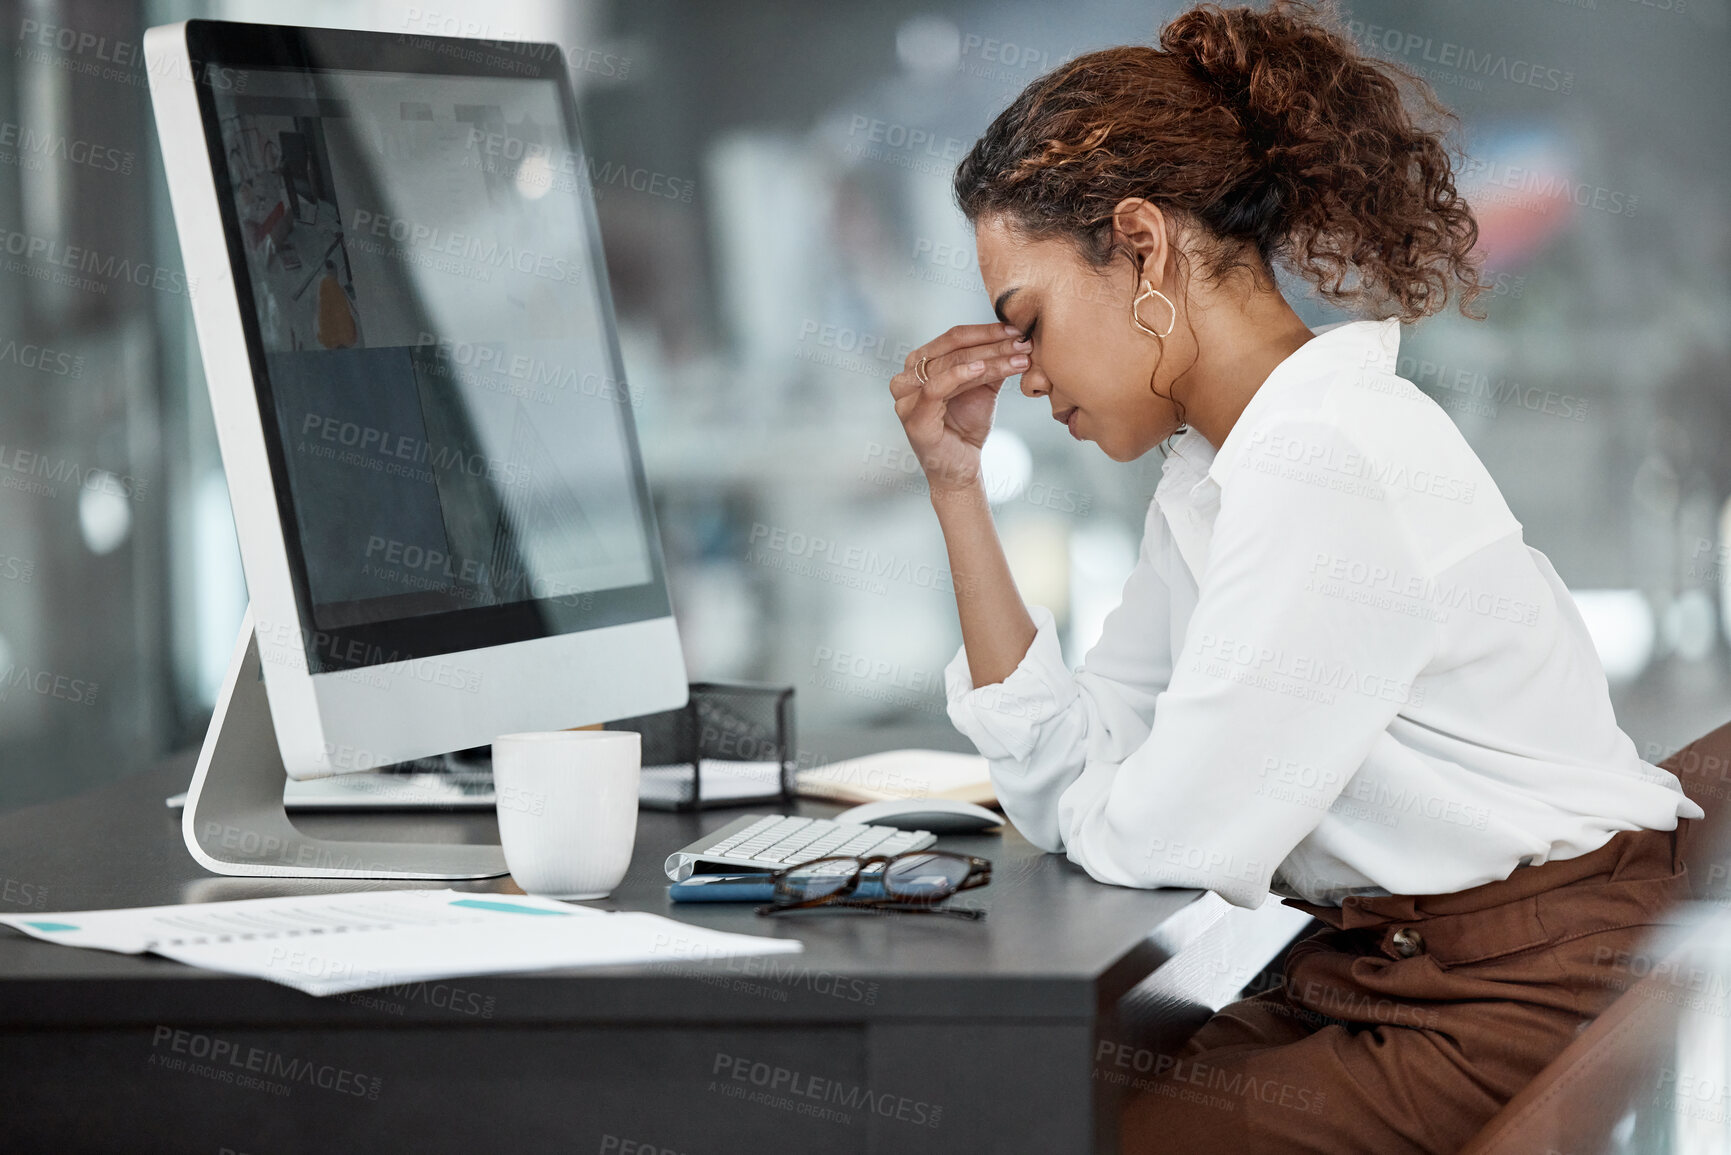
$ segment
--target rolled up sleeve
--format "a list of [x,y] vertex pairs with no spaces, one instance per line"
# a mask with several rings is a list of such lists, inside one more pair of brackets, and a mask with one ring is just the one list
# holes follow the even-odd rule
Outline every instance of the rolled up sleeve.
[[945,670],[947,711],[954,725],[974,742],[979,752],[989,759],[1026,762],[1036,746],[1041,727],[1073,705],[1078,693],[1071,672],[1063,661],[1054,615],[1043,604],[1026,606],[1038,630],[1020,664],[1002,681],[978,688],[972,684],[965,645],[959,648]]
[[[1398,579],[1425,577],[1395,492],[1380,493],[1341,468],[1296,467],[1279,453],[1245,454],[1223,490],[1199,594],[1169,686],[1159,696],[1147,740],[1120,761],[1093,760],[1068,784],[1058,804],[1057,831],[1071,858],[1099,881],[1135,887],[1182,886],[1210,889],[1234,905],[1254,909],[1264,902],[1274,870],[1317,825],[1404,704],[1415,699],[1415,681],[1437,652],[1440,629],[1430,616],[1392,611],[1351,575],[1377,574]],[[1335,426],[1297,422],[1276,436],[1303,443],[1305,462],[1345,462],[1361,452]]]
[[964,644],[944,670],[947,711],[952,722],[987,759],[997,798],[1012,824],[1033,844],[1053,853],[1064,849],[1059,824],[1059,798],[1092,757],[1121,757],[1147,737],[1156,699],[1171,674],[1170,592],[1153,559],[1157,536],[1146,528],[1138,559],[1126,581],[1120,603],[1107,615],[1101,637],[1074,672],[1064,662],[1054,614],[1042,604],[1026,606],[1037,632],[1021,662],[1001,682],[974,687]]

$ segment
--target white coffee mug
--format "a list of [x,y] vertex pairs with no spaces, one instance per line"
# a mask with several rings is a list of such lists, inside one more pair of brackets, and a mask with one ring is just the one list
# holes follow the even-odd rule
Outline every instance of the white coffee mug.
[[561,899],[593,899],[605,897],[623,880],[632,858],[637,823],[641,753],[641,734],[630,730],[573,730],[506,734],[493,739],[492,754],[497,816],[504,856],[512,877],[526,893]]

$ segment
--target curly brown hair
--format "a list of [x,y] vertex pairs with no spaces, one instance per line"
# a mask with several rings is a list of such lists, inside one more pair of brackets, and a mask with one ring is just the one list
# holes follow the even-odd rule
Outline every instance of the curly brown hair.
[[[1488,287],[1479,279],[1478,228],[1470,207],[1457,193],[1444,131],[1459,122],[1422,79],[1399,65],[1365,56],[1342,29],[1334,11],[1297,0],[1274,0],[1267,12],[1205,4],[1184,12],[1162,28],[1158,48],[1122,45],[1081,55],[1035,80],[998,116],[957,167],[952,187],[969,223],[997,213],[1024,236],[1068,238],[1091,266],[1102,269],[1128,247],[1112,239],[1112,211],[1124,198],[1145,197],[1170,215],[1204,226],[1206,274],[1216,278],[1253,257],[1270,276],[1275,261],[1315,284],[1324,300],[1346,307],[1369,305],[1409,323],[1441,309],[1458,280],[1462,314]],[[1421,126],[1403,101],[1401,82],[1411,85],[1441,127]]]

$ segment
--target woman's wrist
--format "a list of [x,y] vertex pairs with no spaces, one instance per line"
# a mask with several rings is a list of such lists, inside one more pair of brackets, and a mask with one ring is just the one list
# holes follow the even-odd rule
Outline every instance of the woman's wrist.
[[974,508],[989,505],[985,497],[983,484],[977,477],[970,481],[939,484],[928,476],[928,489],[931,502],[940,512],[947,508]]

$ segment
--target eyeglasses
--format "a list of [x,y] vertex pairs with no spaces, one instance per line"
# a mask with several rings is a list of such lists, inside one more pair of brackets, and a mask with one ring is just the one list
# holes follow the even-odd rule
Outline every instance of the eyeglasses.
[[842,856],[821,858],[785,868],[770,876],[774,887],[771,904],[756,908],[759,916],[822,906],[943,914],[977,920],[986,916],[984,909],[948,908],[937,905],[959,891],[986,885],[991,879],[991,861],[982,858],[941,851],[912,851],[890,856]]

